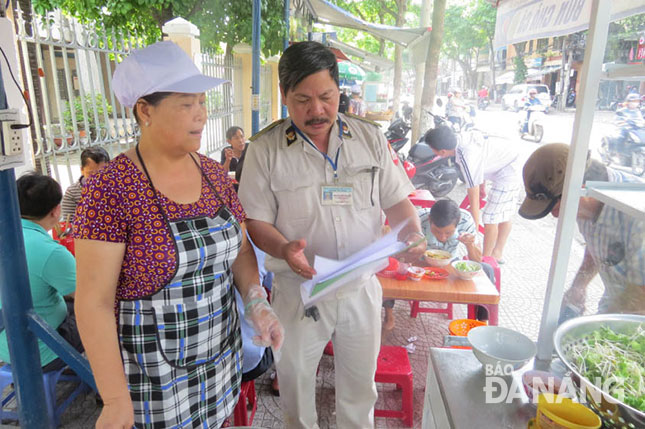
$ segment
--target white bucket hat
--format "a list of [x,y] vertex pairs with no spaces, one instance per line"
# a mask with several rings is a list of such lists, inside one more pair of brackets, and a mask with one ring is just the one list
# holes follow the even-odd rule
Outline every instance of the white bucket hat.
[[201,93],[222,83],[227,80],[203,75],[195,65],[189,56],[175,43],[168,41],[163,41],[148,46],[142,49],[134,51],[116,67],[112,81],[113,90],[120,103],[127,107],[133,108],[139,98],[156,92]]

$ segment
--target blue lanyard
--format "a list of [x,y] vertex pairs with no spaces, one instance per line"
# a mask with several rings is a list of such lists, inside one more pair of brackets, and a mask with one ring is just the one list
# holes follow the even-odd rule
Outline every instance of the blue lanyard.
[[341,140],[341,144],[338,148],[335,156],[335,160],[333,160],[326,154],[321,152],[316,146],[292,121],[292,124],[297,134],[301,136],[306,142],[322,155],[329,162],[332,167],[334,175],[334,179],[338,178],[337,172],[339,156],[343,141],[342,136],[342,126],[343,124],[340,118],[338,118],[339,133],[339,137]]

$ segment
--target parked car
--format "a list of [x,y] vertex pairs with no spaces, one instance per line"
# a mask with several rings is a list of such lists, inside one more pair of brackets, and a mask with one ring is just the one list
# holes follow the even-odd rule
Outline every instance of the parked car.
[[547,106],[545,113],[548,113],[551,105],[551,98],[548,86],[541,84],[519,84],[512,87],[502,98],[502,109],[505,110],[511,108],[516,111],[518,111],[523,107],[525,102],[529,98],[528,93],[531,88],[535,88],[537,91],[537,97],[543,105]]

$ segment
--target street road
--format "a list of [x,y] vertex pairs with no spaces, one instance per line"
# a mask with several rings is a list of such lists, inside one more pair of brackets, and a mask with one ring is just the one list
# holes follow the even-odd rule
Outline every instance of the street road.
[[[502,111],[500,105],[494,105],[483,111],[477,111],[475,118],[476,127],[488,134],[492,138],[499,138],[507,140],[512,144],[518,145],[527,156],[541,144],[557,142],[571,144],[575,112],[571,110],[564,112],[559,112],[551,110],[549,114],[545,115],[544,124],[544,138],[540,144],[531,141],[529,136],[526,140],[520,139],[518,122],[519,116],[525,112]],[[612,121],[616,113],[605,111],[599,111],[595,113],[589,146],[593,155],[597,157],[596,150],[600,145],[601,138],[613,130]]]

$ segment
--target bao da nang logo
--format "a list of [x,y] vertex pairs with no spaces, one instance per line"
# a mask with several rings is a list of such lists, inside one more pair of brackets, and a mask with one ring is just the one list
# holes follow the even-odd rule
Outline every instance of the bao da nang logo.
[[[593,380],[589,380],[593,386],[583,380],[577,388],[571,375],[560,377],[554,375],[544,376],[524,377],[524,381],[519,377],[510,377],[514,370],[512,365],[488,365],[484,365],[485,379],[483,390],[485,394],[485,402],[489,404],[510,403],[514,401],[523,401],[527,395],[530,401],[537,404],[539,395],[547,392],[556,393],[555,402],[559,402],[566,398],[579,403],[585,403],[592,401],[598,404],[605,401],[615,403],[624,401],[626,391],[643,391],[645,387],[644,381],[640,386],[625,386],[624,378],[613,376],[602,379],[598,377]],[[602,394],[601,390],[610,393],[612,397]]]

